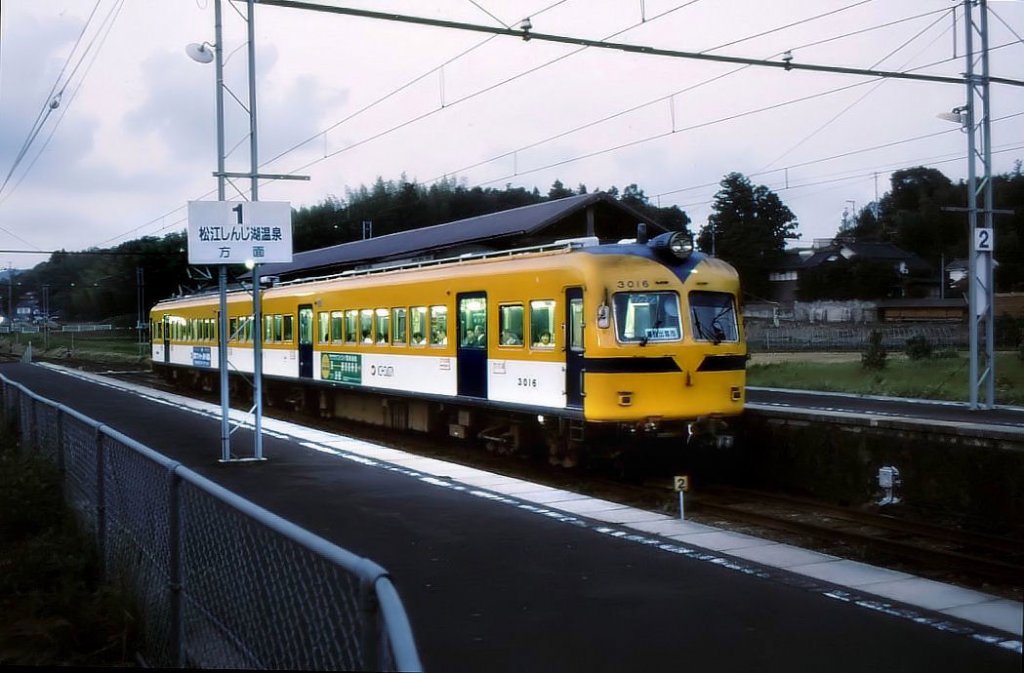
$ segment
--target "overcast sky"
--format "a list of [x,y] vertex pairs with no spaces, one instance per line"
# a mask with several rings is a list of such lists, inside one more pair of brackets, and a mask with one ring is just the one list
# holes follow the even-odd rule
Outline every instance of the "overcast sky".
[[[919,165],[933,166],[954,180],[967,178],[966,135],[936,116],[966,102],[964,86],[728,64],[640,54],[267,6],[256,6],[258,132],[261,172],[309,175],[309,182],[281,181],[261,185],[259,198],[310,206],[377,180],[406,178],[426,185],[447,175],[470,187],[521,186],[546,193],[553,180],[594,190],[637,183],[658,206],[679,205],[692,218],[694,232],[705,223],[720,179],[735,170],[773,189],[797,216],[803,243],[834,234],[846,210],[859,209],[887,191],[892,170]],[[5,0],[0,11],[0,184],[0,250],[82,250],[185,229],[188,200],[216,199],[215,67],[190,61],[183,50],[189,42],[214,42],[214,0]],[[320,0],[326,4],[516,29],[527,15],[535,32],[777,62],[788,49],[797,63],[960,77],[965,70],[962,2],[942,0]],[[232,95],[247,101],[244,4],[223,2],[227,129],[228,171],[248,172],[248,118]],[[991,86],[993,171],[1003,174],[1024,157],[1024,87]],[[1024,1],[990,0],[991,75],[1024,81]],[[47,256],[2,252],[0,266],[30,267]],[[243,198],[229,185],[227,199]],[[62,91],[57,108],[47,104]]]

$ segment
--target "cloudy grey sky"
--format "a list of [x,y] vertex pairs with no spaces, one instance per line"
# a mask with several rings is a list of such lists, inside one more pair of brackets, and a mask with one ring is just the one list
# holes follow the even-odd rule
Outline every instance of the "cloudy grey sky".
[[[637,54],[259,5],[256,9],[257,83],[261,172],[310,175],[309,182],[282,181],[261,185],[259,198],[309,206],[382,178],[406,178],[427,184],[448,175],[469,186],[548,188],[555,179],[592,190],[636,183],[660,206],[678,205],[692,217],[695,230],[706,221],[718,181],[736,170],[776,191],[797,216],[803,241],[831,236],[847,210],[862,207],[887,191],[891,171],[917,165],[933,166],[955,180],[967,177],[966,136],[954,125],[935,116],[965,102],[964,86],[738,65]],[[188,200],[216,199],[215,67],[194,63],[183,52],[187,43],[214,40],[214,0],[5,0],[0,13],[0,216],[0,250],[82,250],[185,229]],[[529,15],[535,32],[745,58],[778,60],[786,50],[800,63],[959,77],[965,71],[962,2],[942,0],[318,0],[323,4],[514,28]],[[231,96],[247,99],[243,7],[224,0],[227,106],[228,171],[248,172],[248,118]],[[1024,1],[990,0],[991,75],[1024,81]],[[1007,173],[1024,155],[1024,87],[991,86],[993,170]],[[0,266],[29,267],[46,256],[0,253]],[[229,185],[227,199],[242,198]],[[59,107],[47,105],[61,91]]]

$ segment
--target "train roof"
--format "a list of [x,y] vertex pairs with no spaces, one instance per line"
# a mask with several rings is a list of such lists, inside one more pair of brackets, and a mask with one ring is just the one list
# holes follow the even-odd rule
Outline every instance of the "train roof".
[[638,222],[645,222],[652,236],[665,231],[663,226],[604,192],[590,193],[499,212],[299,253],[291,263],[269,264],[262,267],[261,273],[286,280],[304,276],[328,274],[378,264],[392,264],[396,262],[428,260],[471,252],[504,250],[552,242],[559,239],[587,236],[595,236],[604,243],[635,236]]

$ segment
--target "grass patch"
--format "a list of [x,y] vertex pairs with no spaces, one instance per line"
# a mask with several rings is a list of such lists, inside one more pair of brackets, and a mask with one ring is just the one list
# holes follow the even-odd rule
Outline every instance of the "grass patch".
[[[747,373],[747,385],[758,387],[772,387],[943,400],[966,402],[969,398],[969,356],[958,352],[955,357],[935,357],[919,360],[900,358],[889,358],[884,369],[865,369],[859,361],[825,363],[809,360],[749,365]],[[996,404],[1024,405],[1024,361],[1015,353],[996,353]]]
[[41,333],[6,335],[0,340],[0,351],[18,354],[23,353],[27,345],[31,344],[34,355],[58,360],[63,359],[82,359],[108,363],[125,362],[137,362],[149,355],[151,348],[149,342],[139,343],[137,333],[123,329],[120,333],[104,332],[85,332],[81,333],[61,332],[52,332],[47,336]]
[[0,666],[135,666],[134,655],[138,644],[137,623],[126,599],[100,582],[99,564],[93,545],[79,530],[73,514],[64,504],[59,474],[54,465],[38,456],[20,454],[10,429],[0,430],[0,616]]

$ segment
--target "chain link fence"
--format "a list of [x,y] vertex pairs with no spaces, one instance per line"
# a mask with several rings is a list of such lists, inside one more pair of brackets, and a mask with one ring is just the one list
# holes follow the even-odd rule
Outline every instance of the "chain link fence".
[[143,622],[145,649],[140,655],[147,665],[159,667],[326,670],[420,671],[421,666],[405,609],[386,572],[375,563],[352,554],[243,499],[181,465],[71,409],[44,399],[1,375],[4,418],[18,423],[22,449],[46,455],[62,471],[65,497],[97,545],[107,581],[132,596]]
[[882,336],[882,346],[893,351],[902,351],[907,345],[907,341],[915,337],[924,337],[932,347],[938,350],[967,348],[969,343],[968,327],[964,325],[896,324],[854,325],[808,325],[776,326],[749,321],[745,326],[747,343],[751,352],[843,351],[861,351],[869,347],[871,331],[879,331]]

